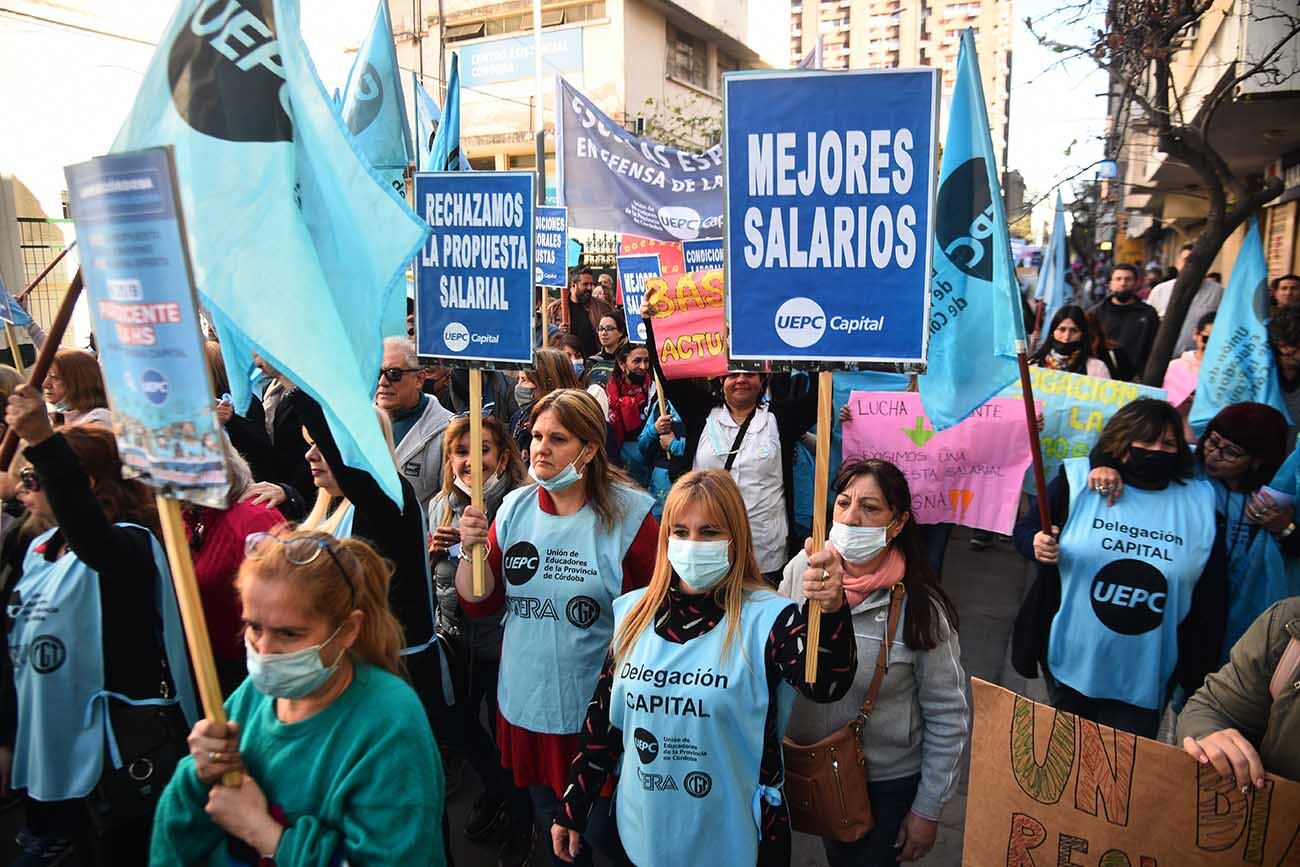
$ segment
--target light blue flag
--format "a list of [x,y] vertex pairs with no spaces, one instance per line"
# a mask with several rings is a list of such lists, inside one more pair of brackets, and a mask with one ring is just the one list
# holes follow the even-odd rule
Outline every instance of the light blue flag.
[[376,172],[388,180],[400,195],[405,195],[405,171],[414,159],[387,0],[379,0],[371,31],[355,59],[343,92],[341,115],[362,153]]
[[382,353],[380,319],[391,292],[400,293],[406,264],[425,243],[430,229],[362,159],[317,76],[300,33],[298,0],[273,0],[273,13],[203,0],[182,0],[149,66],[132,109],[112,148],[115,152],[162,145],[173,146],[195,283],[219,336],[237,411],[244,412],[251,398],[251,356],[255,351],[321,403],[346,465],[368,471],[399,504],[402,491],[391,454],[372,405]]
[[1216,315],[1214,329],[1205,351],[1189,419],[1192,430],[1199,435],[1218,412],[1231,404],[1250,401],[1267,404],[1277,409],[1292,422],[1280,388],[1275,359],[1269,344],[1265,324],[1269,308],[1267,269],[1257,221],[1252,217]]
[[427,171],[453,171],[464,170],[468,168],[460,151],[460,90],[458,52],[452,52],[445,98],[442,114],[432,145]]
[[1012,263],[1009,237],[972,30],[963,31],[945,145],[943,150],[938,197],[927,372],[918,377],[920,396],[933,429],[942,430],[957,424],[1018,377],[1017,348],[1025,340],[1017,280]]
[[33,320],[25,308],[10,294],[5,286],[2,278],[0,278],[0,318],[17,327],[27,327],[33,324]]
[[432,141],[441,117],[441,110],[420,82],[416,72],[412,71],[412,90],[414,99],[417,163],[419,171],[429,171]]
[[[1065,209],[1058,189],[1054,221],[1048,245],[1044,252],[1034,298],[1043,303],[1042,326],[1045,332],[1049,327],[1053,316],[1061,307],[1073,301],[1073,291],[1066,279],[1067,265],[1067,239],[1064,214]],[[1040,334],[1040,341],[1046,339],[1046,334]]]

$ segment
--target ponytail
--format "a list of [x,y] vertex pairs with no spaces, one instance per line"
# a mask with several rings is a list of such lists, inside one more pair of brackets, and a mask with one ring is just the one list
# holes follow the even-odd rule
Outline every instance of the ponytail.
[[330,508],[332,497],[325,489],[318,489],[317,497],[311,511],[297,527],[301,530],[312,530],[334,535],[342,521],[351,502],[343,497],[331,513]]
[[[359,634],[351,649],[353,653],[365,661],[405,678],[399,652],[405,643],[402,626],[389,607],[389,587],[393,571],[392,565],[361,539],[348,539],[334,544],[344,554],[339,558],[348,570],[356,589],[356,606],[364,615]],[[353,572],[346,554],[350,554],[360,568]]]

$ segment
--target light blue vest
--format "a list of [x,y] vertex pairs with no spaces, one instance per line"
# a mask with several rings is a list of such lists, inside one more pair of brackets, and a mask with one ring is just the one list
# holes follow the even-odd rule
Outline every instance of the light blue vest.
[[18,703],[18,722],[13,761],[13,788],[26,788],[31,797],[42,802],[79,798],[89,793],[102,774],[106,742],[114,769],[123,765],[106,708],[109,698],[134,705],[162,705],[179,703],[191,726],[199,717],[181,622],[166,558],[157,540],[150,536],[155,566],[155,605],[162,624],[162,641],[178,696],[168,699],[135,700],[104,690],[102,612],[98,575],[70,550],[54,562],[47,562],[39,550],[57,531],[49,530],[32,541],[25,558],[23,574],[12,594],[7,613],[11,621],[9,645]]
[[[666,641],[647,627],[615,672],[609,710],[611,725],[622,732],[624,747],[616,798],[617,822],[627,856],[637,865],[702,863],[711,852],[720,864],[754,864],[758,854],[760,799],[779,806],[782,802],[780,788],[760,786],[759,775],[769,697],[765,669],[765,648],[776,619],[792,602],[771,592],[748,593],[741,612],[740,633],[724,660],[722,650],[728,623],[726,618],[707,633],[681,644]],[[616,630],[645,591],[641,589],[619,598],[614,604]],[[793,702],[793,689],[782,683],[779,692],[779,728],[783,733]]]
[[1177,628],[1190,610],[1193,591],[1208,559],[1215,535],[1215,498],[1208,482],[1197,479],[1171,484],[1163,491],[1145,491],[1129,485],[1113,507],[1087,486],[1088,458],[1073,458],[1064,462],[1070,493],[1069,516],[1060,538],[1061,605],[1050,630],[1048,664],[1054,678],[1090,698],[1111,699],[1150,709],[1162,708],[1178,655]]
[[622,593],[623,559],[653,504],[648,494],[622,485],[611,486],[621,518],[613,528],[606,527],[589,504],[570,516],[549,515],[540,508],[536,484],[510,492],[504,499],[494,522],[501,552],[506,606],[498,695],[501,714],[513,725],[538,733],[569,734],[580,730],[613,634],[613,600]]

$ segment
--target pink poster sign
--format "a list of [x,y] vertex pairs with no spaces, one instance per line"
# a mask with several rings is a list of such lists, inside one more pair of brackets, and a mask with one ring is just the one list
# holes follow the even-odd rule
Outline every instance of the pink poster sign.
[[1172,363],[1167,368],[1162,387],[1168,392],[1168,402],[1176,407],[1180,406],[1196,389],[1199,371],[1194,371],[1184,364]]
[[897,465],[909,481],[914,519],[923,524],[948,522],[1005,534],[1011,531],[1017,513],[1024,475],[1031,461],[1023,402],[1009,398],[993,398],[956,426],[937,433],[925,415],[919,394],[852,391],[848,402],[851,418],[843,426],[843,459],[878,458]]

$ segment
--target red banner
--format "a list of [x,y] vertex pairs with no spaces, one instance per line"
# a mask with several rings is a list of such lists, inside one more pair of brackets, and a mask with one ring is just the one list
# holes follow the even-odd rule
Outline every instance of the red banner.
[[623,235],[620,244],[620,255],[655,254],[660,258],[661,278],[646,280],[646,297],[650,302],[658,357],[667,379],[680,379],[721,376],[728,370],[725,334],[725,309],[724,278],[722,268],[685,272],[682,244]]

